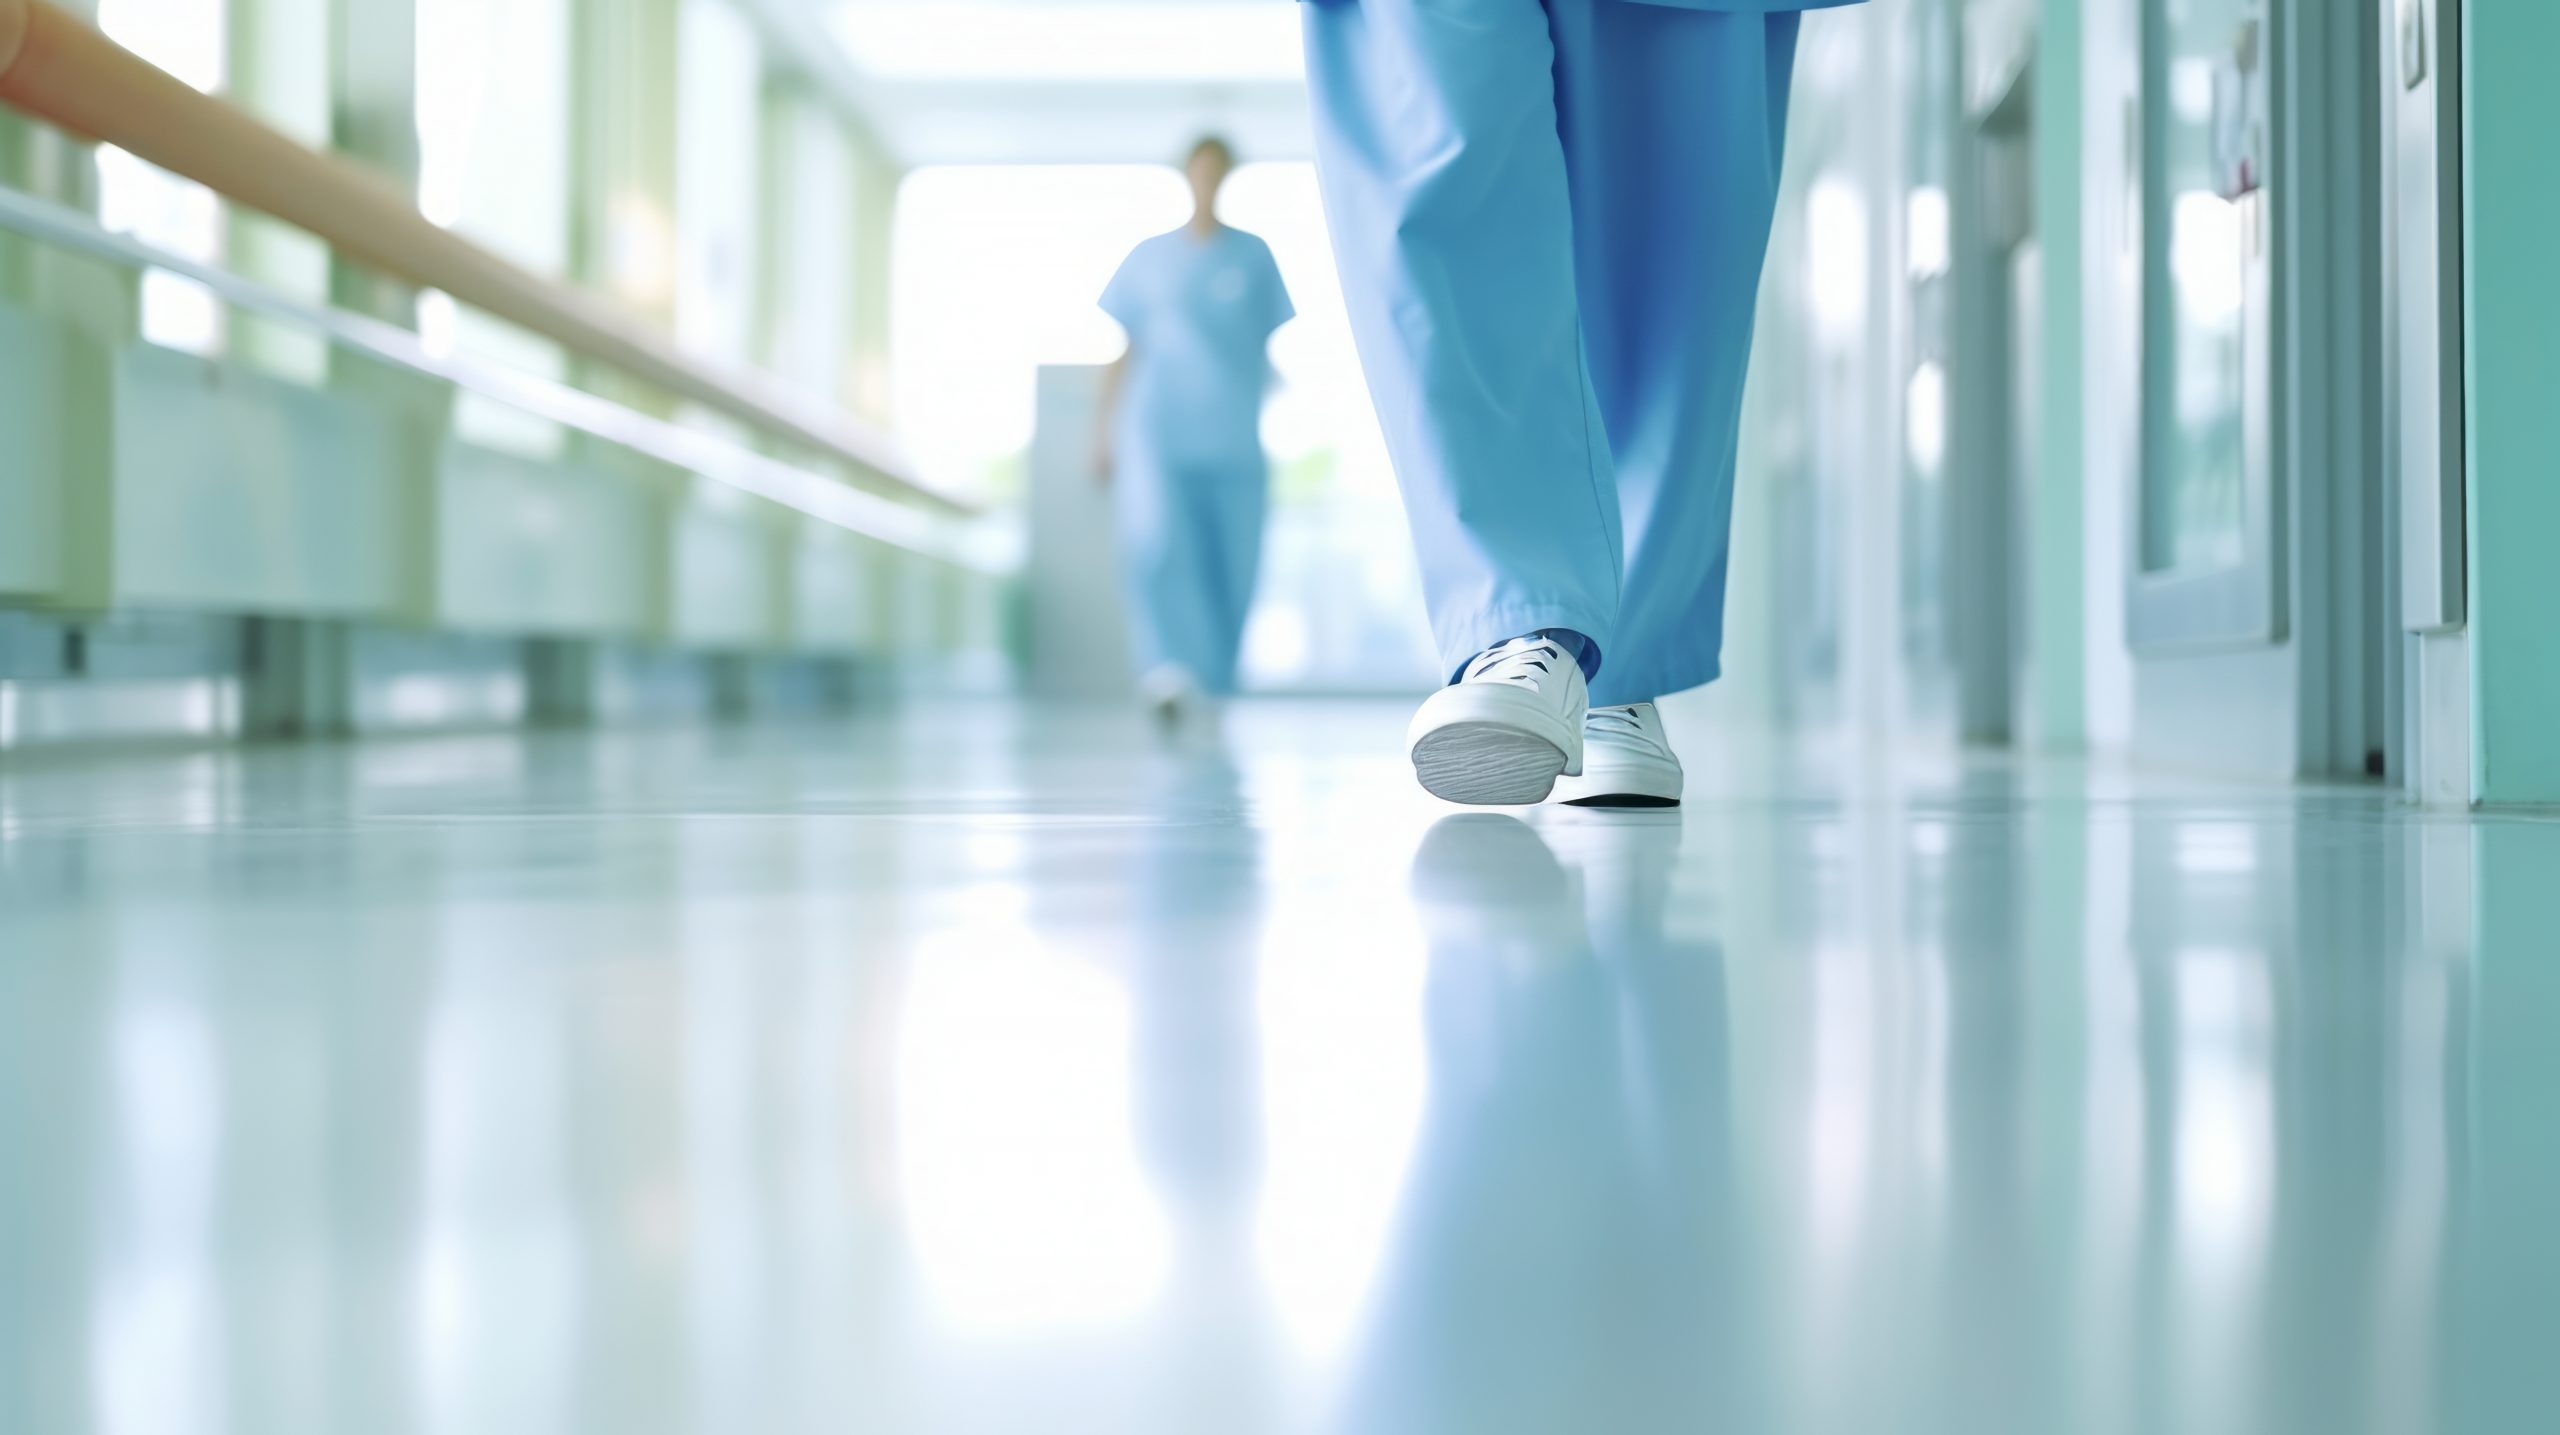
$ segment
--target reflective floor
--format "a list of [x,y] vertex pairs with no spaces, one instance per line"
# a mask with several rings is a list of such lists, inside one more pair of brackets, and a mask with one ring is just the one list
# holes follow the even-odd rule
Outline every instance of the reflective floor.
[[1399,708],[1278,704],[1238,710],[1224,738],[1166,747],[1119,715],[936,707],[838,730],[513,737],[24,763],[0,769],[0,1429],[12,1432],[1467,1432],[2504,1432],[2560,1429],[2560,821],[2411,813],[2377,791],[2215,787],[2000,764],[1715,740],[1674,714],[1701,771],[1685,813],[1458,813],[1420,795],[1396,759]]

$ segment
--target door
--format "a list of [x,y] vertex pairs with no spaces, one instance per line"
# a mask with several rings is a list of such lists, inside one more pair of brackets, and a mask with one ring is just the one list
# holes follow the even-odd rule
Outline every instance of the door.
[[2013,60],[1984,62],[2004,78],[1968,106],[1955,171],[1953,368],[1957,401],[1946,558],[1960,736],[1967,742],[1993,744],[2040,740],[2028,721],[2033,579],[2030,562],[2036,454],[2039,272],[2033,225],[2032,73],[2022,48]]
[[[2379,740],[2385,593],[2379,537],[2382,442],[2380,135],[2374,84],[2379,26],[2371,9],[2312,0],[2112,0],[2107,28],[2130,43],[2118,50],[2092,45],[2093,124],[2085,152],[2099,203],[2090,217],[2110,258],[2093,269],[2091,323],[2104,325],[2103,399],[2092,398],[2093,472],[2126,455],[2113,551],[2119,554],[2134,756],[2179,767],[2278,777],[2364,775]],[[2123,200],[2104,197],[2119,163]],[[2099,118],[2122,103],[2122,128]]]
[[2139,462],[2127,612],[2128,639],[2135,651],[2271,644],[2286,635],[2274,450],[2270,171],[2275,155],[2266,0],[2142,0],[2139,154],[2141,257]]
[[2462,360],[2461,5],[2450,0],[2381,0],[2380,75],[2389,261],[2384,280],[2391,329],[2390,500],[2384,520],[2396,530],[2389,555],[2398,570],[2395,719],[2390,771],[2424,802],[2462,803],[2470,794],[2470,702],[2466,618],[2464,383]]

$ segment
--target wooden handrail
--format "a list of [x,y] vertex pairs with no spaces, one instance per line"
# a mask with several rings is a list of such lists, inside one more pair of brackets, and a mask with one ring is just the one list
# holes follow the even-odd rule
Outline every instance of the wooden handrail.
[[1010,574],[1020,567],[1012,530],[871,491],[762,453],[724,434],[659,418],[562,382],[466,354],[430,352],[413,329],[301,299],[226,269],[158,248],[132,236],[108,231],[91,215],[0,186],[0,232],[25,236],[59,251],[87,255],[134,270],[160,268],[203,286],[229,305],[317,335],[338,350],[429,377],[678,470],[778,503],[814,520],[907,551],[992,575]]
[[756,372],[691,356],[658,331],[592,294],[543,278],[429,221],[400,192],[343,158],[309,149],[220,99],[203,94],[120,47],[83,21],[44,0],[0,0],[0,100],[83,138],[116,145],[151,163],[317,235],[342,254],[388,274],[436,290],[666,390],[876,474],[900,490],[953,511],[972,511],[976,505],[919,481],[879,430],[826,405],[811,403]]

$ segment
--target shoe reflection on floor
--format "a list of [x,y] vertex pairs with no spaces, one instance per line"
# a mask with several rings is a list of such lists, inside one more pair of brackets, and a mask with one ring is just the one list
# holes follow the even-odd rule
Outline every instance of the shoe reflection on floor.
[[1735,1232],[1722,954],[1711,944],[1668,937],[1663,918],[1683,828],[1678,812],[1605,813],[1559,808],[1539,812],[1537,827],[1507,815],[1457,814],[1431,828],[1413,860],[1412,892],[1429,944],[1430,1108],[1365,1346],[1334,1428],[1363,1435],[1520,1431],[1765,1428],[1754,1338],[1734,1317],[1734,1293],[1751,1287]]

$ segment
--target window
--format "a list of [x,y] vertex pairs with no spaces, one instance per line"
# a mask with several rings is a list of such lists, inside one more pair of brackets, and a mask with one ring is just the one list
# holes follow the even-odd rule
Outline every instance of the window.
[[[151,165],[112,145],[97,151],[100,223],[184,258],[212,264],[222,258],[223,208],[213,191]],[[222,84],[227,70],[225,0],[101,0],[97,21],[105,35],[199,91],[212,92]],[[223,342],[224,309],[212,290],[165,270],[147,269],[141,278],[141,335],[148,342],[202,354],[218,353]]]
[[[419,144],[418,203],[425,216],[540,274],[565,275],[568,265],[567,5],[564,0],[418,0],[416,12],[416,115]],[[474,311],[465,311],[444,293],[430,291],[419,298],[420,339],[434,352],[465,352],[545,377],[560,378],[567,370],[558,346]],[[554,426],[475,394],[457,398],[455,431],[476,442],[543,457],[558,453],[563,440]]]

